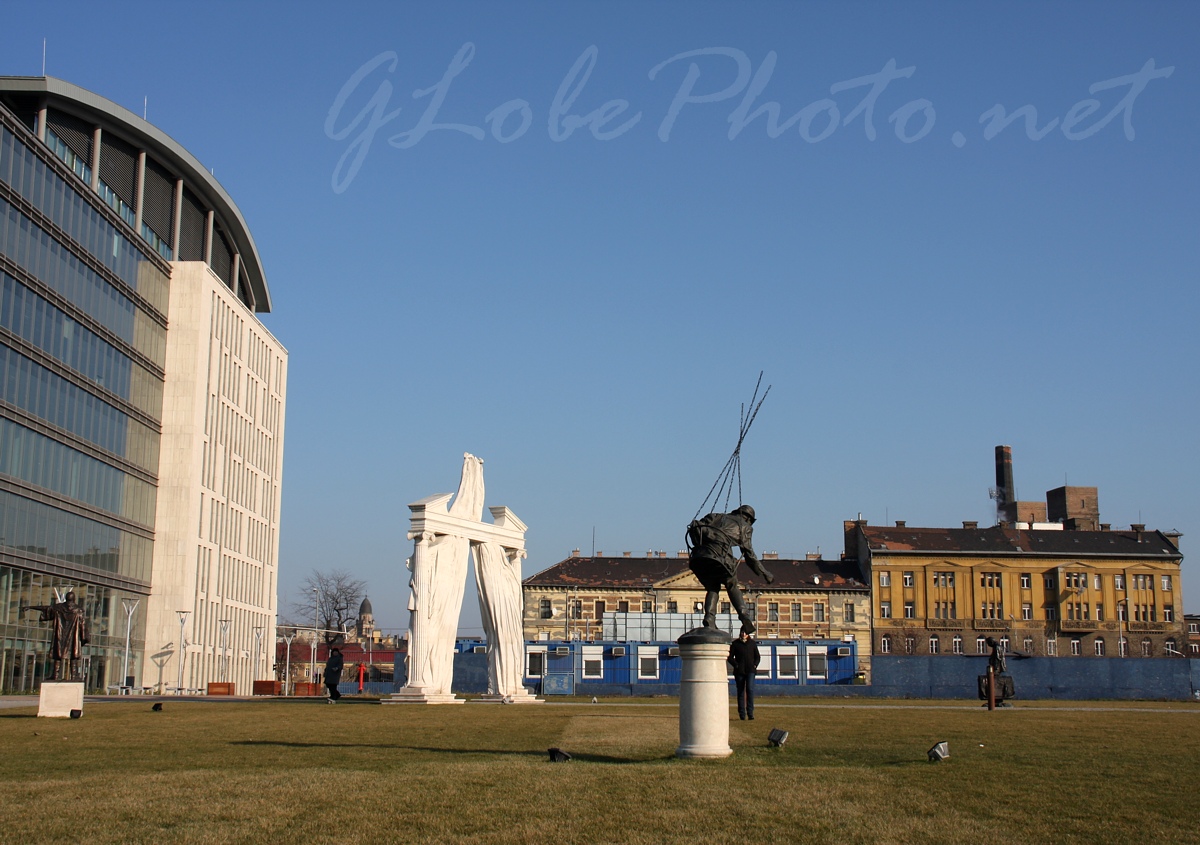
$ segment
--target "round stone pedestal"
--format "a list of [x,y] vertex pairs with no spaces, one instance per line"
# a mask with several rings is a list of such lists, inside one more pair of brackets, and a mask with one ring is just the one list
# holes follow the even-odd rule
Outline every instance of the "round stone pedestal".
[[729,692],[726,665],[730,641],[727,634],[709,629],[701,632],[689,632],[678,640],[682,662],[682,672],[680,696],[680,742],[675,755],[682,758],[725,758],[733,753],[729,743]]

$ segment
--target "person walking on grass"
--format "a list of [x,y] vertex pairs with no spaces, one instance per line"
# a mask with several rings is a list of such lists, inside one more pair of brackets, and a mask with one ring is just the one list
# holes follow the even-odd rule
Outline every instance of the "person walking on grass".
[[743,628],[738,639],[731,644],[728,659],[732,665],[736,686],[739,718],[754,720],[754,681],[757,667],[760,661],[760,653],[758,647],[751,634]]
[[338,689],[343,668],[343,657],[338,647],[332,647],[324,669],[324,682],[327,688],[329,696],[329,703],[336,703],[340,696]]

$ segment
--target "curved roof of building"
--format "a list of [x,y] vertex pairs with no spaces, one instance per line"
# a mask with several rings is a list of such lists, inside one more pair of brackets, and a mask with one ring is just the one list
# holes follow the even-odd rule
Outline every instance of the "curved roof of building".
[[141,148],[184,181],[188,188],[206,203],[225,224],[239,254],[253,295],[254,310],[265,313],[271,310],[270,294],[258,250],[242,214],[228,194],[208,169],[185,148],[161,130],[133,113],[100,95],[54,77],[0,77],[0,91],[46,96],[55,107],[82,118],[88,119]]
[[373,615],[372,607],[369,598],[364,597],[364,598],[359,608],[359,616]]

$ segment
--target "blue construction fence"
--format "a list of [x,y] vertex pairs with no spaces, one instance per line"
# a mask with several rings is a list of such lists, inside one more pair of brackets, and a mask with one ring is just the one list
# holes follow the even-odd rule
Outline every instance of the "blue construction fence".
[[[856,677],[857,653],[829,657],[826,679],[792,677],[788,646],[801,643],[759,643],[763,659],[755,692],[760,696],[841,697],[935,699],[977,699],[977,677],[986,672],[986,656],[872,656],[872,684],[861,685]],[[1008,673],[1013,677],[1017,700],[1200,700],[1200,660],[1183,658],[1053,657],[1016,658],[1008,657]],[[653,696],[679,694],[681,663],[672,643],[567,643],[574,647],[564,654],[557,653],[562,643],[526,643],[526,666],[529,670],[529,648],[542,655],[543,675],[526,675],[526,687],[540,695]],[[487,690],[487,663],[484,648],[477,644],[459,648],[454,657],[454,693],[481,694]],[[658,677],[637,677],[639,663],[638,646],[658,649]],[[584,678],[584,646],[589,646],[588,659],[601,647],[601,676]],[[403,686],[407,677],[402,657],[397,659],[393,692]],[[830,641],[812,644],[826,649],[853,648],[853,643]],[[625,654],[613,652],[624,647]]]

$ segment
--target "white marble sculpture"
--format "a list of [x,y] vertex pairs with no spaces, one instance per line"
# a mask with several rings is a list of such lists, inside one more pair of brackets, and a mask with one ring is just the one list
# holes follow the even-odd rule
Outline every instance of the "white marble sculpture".
[[408,537],[415,542],[413,556],[406,562],[410,573],[408,676],[406,686],[384,703],[412,702],[429,703],[461,703],[451,692],[455,638],[469,556],[474,556],[481,612],[488,644],[489,698],[511,702],[537,702],[523,686],[523,645],[520,561],[525,556],[524,541],[525,525],[506,507],[489,507],[494,523],[481,522],[484,500],[483,461],[466,453],[458,492],[448,507],[451,494],[440,494],[410,504],[412,525]]

